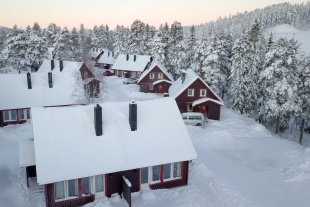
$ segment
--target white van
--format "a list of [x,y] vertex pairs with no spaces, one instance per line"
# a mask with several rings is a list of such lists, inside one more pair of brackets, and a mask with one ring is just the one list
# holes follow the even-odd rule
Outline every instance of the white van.
[[205,118],[204,114],[197,112],[185,112],[187,113],[182,113],[182,117],[185,124],[189,125],[198,126],[204,126],[207,121]]

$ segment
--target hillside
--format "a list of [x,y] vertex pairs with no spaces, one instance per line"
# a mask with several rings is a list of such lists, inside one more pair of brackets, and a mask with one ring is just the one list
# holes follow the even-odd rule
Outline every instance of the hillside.
[[[310,199],[310,175],[310,149],[293,142],[274,135],[250,118],[237,114],[231,110],[224,107],[221,113],[221,121],[209,121],[205,128],[188,126],[187,129],[198,154],[198,159],[193,161],[190,166],[189,186],[166,190],[146,190],[132,195],[133,206],[148,207],[157,207],[161,206],[178,207],[196,206],[201,207],[229,207],[240,206],[249,207],[256,206],[273,207],[277,206],[286,207],[296,206],[301,207],[309,207]],[[0,193],[1,205],[14,207],[25,206],[39,207],[44,206],[43,194],[38,193],[31,193],[25,185],[25,169],[19,168],[18,145],[19,140],[28,139],[32,136],[31,124],[25,124],[0,128],[0,183],[3,189]],[[138,86],[122,84],[123,78],[111,77],[105,77],[104,84],[106,101],[123,101],[152,99],[161,97],[154,94],[146,94],[138,92]],[[122,207],[125,203],[117,196],[110,199],[98,199],[93,203],[85,205],[89,207],[100,207],[104,206],[117,207]]]
[[301,45],[300,47],[302,51],[303,51],[308,55],[310,55],[310,43],[309,39],[310,35],[310,30],[304,31],[299,30],[292,26],[287,24],[283,24],[273,27],[271,27],[265,30],[265,35],[268,36],[268,34],[273,33],[276,39],[278,39],[282,37],[284,38],[291,39],[293,38],[297,40]]

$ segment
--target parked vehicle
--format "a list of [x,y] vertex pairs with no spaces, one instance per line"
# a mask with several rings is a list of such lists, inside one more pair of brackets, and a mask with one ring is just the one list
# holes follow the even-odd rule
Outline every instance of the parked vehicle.
[[126,79],[128,80],[123,81],[124,84],[133,84],[137,83],[138,79],[139,78],[132,77],[130,78]]
[[105,71],[103,74],[103,76],[114,76],[115,74],[113,72],[109,71]]
[[187,113],[182,113],[182,117],[185,124],[189,125],[198,126],[204,126],[207,121],[207,119],[206,119],[204,114],[197,112],[185,112]]

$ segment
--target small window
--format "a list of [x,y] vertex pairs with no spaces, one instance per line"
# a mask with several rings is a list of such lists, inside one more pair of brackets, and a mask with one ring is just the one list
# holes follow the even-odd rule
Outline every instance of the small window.
[[88,177],[84,178],[81,179],[82,187],[82,194],[85,195],[89,195],[91,193],[90,190],[90,178]]
[[181,177],[181,163],[179,162],[175,163],[173,165],[173,178],[177,178]]
[[16,110],[8,110],[3,112],[4,116],[3,114],[4,118],[4,121],[13,121],[17,120],[17,117]]
[[158,73],[158,79],[163,79],[163,74],[162,73]]
[[171,177],[171,164],[165,164],[164,167],[164,179],[170,179]]
[[201,89],[200,92],[200,97],[206,97],[206,89]]
[[187,111],[192,111],[193,109],[192,104],[188,104],[187,107]]
[[10,111],[5,111],[3,112],[4,114],[4,119],[5,121],[9,121],[10,119]]
[[68,183],[68,196],[70,197],[74,196],[78,196],[78,184],[77,180],[71,180],[67,181]]
[[141,184],[145,184],[149,182],[148,179],[148,169],[150,168],[146,167],[145,168],[141,168]]
[[100,192],[104,191],[104,184],[103,175],[98,175],[96,176],[95,177],[95,192]]
[[188,95],[189,97],[193,97],[194,95],[194,89],[188,89]]
[[153,90],[153,84],[149,84],[149,90]]
[[31,119],[30,113],[30,109],[26,109],[26,113],[28,121],[30,119]]
[[54,188],[55,194],[55,198],[56,200],[65,198],[65,182],[57,182],[56,184],[55,182]]
[[153,166],[152,169],[152,181],[155,182],[156,182],[160,180],[160,166],[159,165],[157,166]]
[[23,109],[19,109],[18,112],[20,121],[21,120],[25,120],[26,118],[24,112],[24,110]]
[[154,79],[154,73],[150,73],[150,79]]

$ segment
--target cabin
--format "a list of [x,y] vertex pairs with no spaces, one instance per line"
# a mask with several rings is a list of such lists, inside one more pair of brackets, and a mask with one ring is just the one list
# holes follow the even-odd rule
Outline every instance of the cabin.
[[140,87],[140,92],[153,93],[168,93],[168,90],[171,85],[174,81],[172,74],[169,73],[165,67],[159,61],[155,60],[151,63],[151,64],[149,68],[144,71],[141,75],[137,83]]
[[220,120],[220,110],[222,105],[223,107],[223,102],[217,94],[208,86],[206,82],[201,79],[192,69],[182,70],[181,76],[173,83],[169,89],[169,96],[173,97],[176,101],[178,106],[181,113],[186,112],[202,112],[210,119],[216,120]]
[[98,60],[97,62],[96,62],[101,69],[110,69],[116,60],[116,56],[115,56],[114,52],[110,52],[109,50],[104,50],[104,52]]
[[46,73],[31,73],[14,74],[0,74],[0,126],[5,126],[11,124],[20,124],[31,121],[31,112],[29,108],[39,106],[51,107],[54,106],[65,106],[77,104],[72,97],[72,93],[74,89],[75,81],[74,76],[70,73],[54,73],[50,72]]
[[130,77],[134,77],[139,78],[142,73],[149,65],[152,60],[151,56],[145,55],[130,55],[120,54],[117,58],[113,65],[110,69],[114,70],[114,74],[119,77],[125,77],[129,78]]
[[[160,99],[136,102],[107,102],[95,105],[49,108],[37,107],[32,109],[33,123],[33,139],[20,142],[20,165],[26,168],[27,180],[35,178],[38,185],[44,188],[46,203],[46,207],[81,206],[93,201],[97,198],[104,197],[109,197],[119,194],[131,207],[131,193],[151,189],[165,189],[188,185],[189,164],[191,160],[197,159],[197,155],[180,114],[174,99],[168,97]],[[163,117],[170,117],[164,120]]]
[[44,60],[42,64],[38,70],[36,71],[39,73],[46,73],[50,71],[54,73],[58,73],[65,72],[75,73],[79,71],[85,86],[83,86],[91,91],[93,91],[95,96],[99,94],[100,92],[100,80],[98,80],[94,74],[85,63],[81,62],[68,61],[56,60]]

